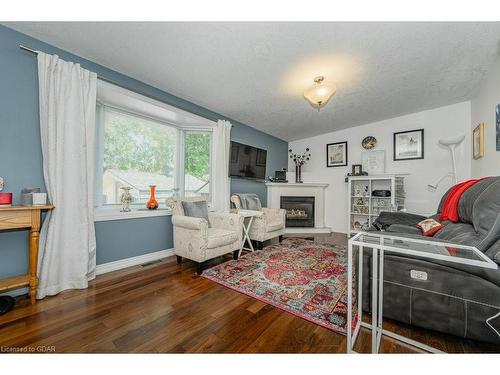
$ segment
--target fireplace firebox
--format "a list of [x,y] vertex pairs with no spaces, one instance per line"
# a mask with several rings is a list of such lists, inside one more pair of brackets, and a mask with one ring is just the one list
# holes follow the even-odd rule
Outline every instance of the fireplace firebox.
[[286,227],[315,227],[314,217],[315,197],[284,196],[280,196],[280,207],[286,210]]

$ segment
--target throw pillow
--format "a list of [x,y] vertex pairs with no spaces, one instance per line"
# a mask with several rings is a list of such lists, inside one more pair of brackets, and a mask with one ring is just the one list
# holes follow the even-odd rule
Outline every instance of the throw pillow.
[[185,216],[200,218],[202,218],[208,221],[208,211],[207,202],[205,201],[196,201],[192,202],[188,201],[182,201]]
[[260,200],[258,196],[256,195],[250,195],[250,194],[245,197],[246,203],[246,209],[250,210],[261,211],[262,208]]
[[417,224],[417,228],[421,229],[423,235],[426,236],[431,237],[436,233],[442,228],[445,226],[433,219],[425,219]]

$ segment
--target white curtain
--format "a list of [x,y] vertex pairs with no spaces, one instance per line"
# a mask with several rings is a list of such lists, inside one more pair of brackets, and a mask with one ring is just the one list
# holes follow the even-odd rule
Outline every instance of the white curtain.
[[229,210],[230,204],[230,189],[229,168],[230,146],[230,133],[232,125],[229,121],[219,120],[213,135],[214,164],[213,179],[213,204],[215,211],[221,212]]
[[39,275],[39,283],[37,298],[54,295],[64,290],[86,288],[89,280],[95,277],[96,247],[93,212],[93,197],[96,88],[97,78],[96,74],[82,68],[77,64],[61,60],[58,56],[38,52],[38,59],[40,124],[44,177],[49,199],[56,208],[47,215],[40,234]]

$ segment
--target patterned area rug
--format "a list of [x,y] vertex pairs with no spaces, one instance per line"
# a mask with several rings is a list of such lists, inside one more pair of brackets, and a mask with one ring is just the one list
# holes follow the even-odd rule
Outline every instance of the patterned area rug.
[[205,271],[202,276],[234,290],[250,296],[334,331],[342,334],[346,334],[347,300],[347,252],[346,248],[299,238],[287,238],[280,244],[270,245],[263,250],[246,254],[238,260],[226,262]]

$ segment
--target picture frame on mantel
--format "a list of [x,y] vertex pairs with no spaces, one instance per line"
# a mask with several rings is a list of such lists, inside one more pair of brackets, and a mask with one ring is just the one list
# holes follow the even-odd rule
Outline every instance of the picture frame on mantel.
[[393,159],[394,161],[411,160],[424,159],[424,129],[417,129],[413,130],[394,133],[393,146],[393,152],[394,150]]
[[347,166],[348,162],[348,141],[343,141],[345,142],[341,142],[331,143],[326,145],[327,161],[327,167],[336,167]]

